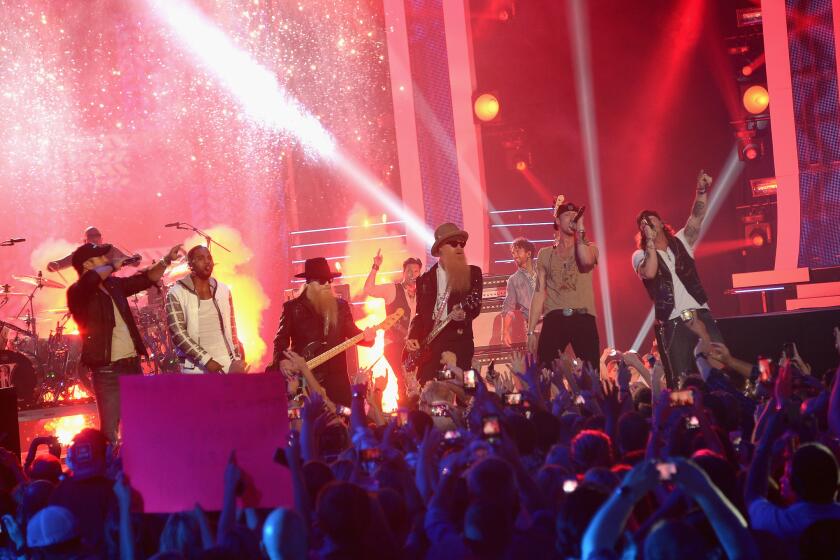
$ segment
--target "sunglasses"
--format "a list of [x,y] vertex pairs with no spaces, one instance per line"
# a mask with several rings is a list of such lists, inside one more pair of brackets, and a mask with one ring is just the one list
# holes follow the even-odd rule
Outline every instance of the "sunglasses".
[[450,240],[445,242],[445,244],[450,246],[454,248],[459,248],[457,247],[464,248],[466,245],[466,241],[458,240]]
[[331,279],[316,279],[315,281],[321,285],[331,284],[333,280]]

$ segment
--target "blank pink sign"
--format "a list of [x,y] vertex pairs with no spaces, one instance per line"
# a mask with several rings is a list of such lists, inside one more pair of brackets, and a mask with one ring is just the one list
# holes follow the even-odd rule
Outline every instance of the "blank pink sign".
[[288,424],[285,381],[281,375],[264,374],[198,375],[168,375],[120,377],[124,469],[132,486],[142,495],[144,512],[172,512],[192,510],[197,502],[206,510],[220,510],[222,505],[224,472],[231,450],[235,450],[237,462],[249,482],[241,503],[247,507],[289,507],[293,505],[291,480],[287,469],[273,461],[274,451],[287,442]]

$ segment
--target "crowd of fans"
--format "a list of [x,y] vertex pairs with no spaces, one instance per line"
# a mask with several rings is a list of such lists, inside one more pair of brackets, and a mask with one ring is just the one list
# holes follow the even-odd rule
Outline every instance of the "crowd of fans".
[[[118,454],[98,430],[86,429],[76,436],[65,470],[58,458],[62,450],[50,438],[36,439],[24,464],[10,451],[0,453],[1,558],[152,558],[388,559],[545,558],[574,559],[840,558],[840,505],[837,501],[840,424],[840,385],[835,371],[814,372],[791,344],[781,351],[781,359],[750,364],[733,357],[724,345],[710,342],[701,331],[696,353],[698,373],[683,376],[679,390],[667,390],[658,356],[605,351],[598,369],[561,356],[551,364],[538,364],[529,356],[516,356],[509,371],[493,367],[483,375],[460,370],[445,353],[440,379],[426,383],[413,406],[387,415],[381,411],[382,386],[357,378],[349,411],[332,405],[316,389],[298,400],[289,437],[276,454],[277,469],[288,469],[293,483],[294,507],[266,511],[237,508],[237,496],[248,482],[232,456],[218,483],[225,489],[221,512],[190,511],[161,516],[141,513],[127,476],[121,473]],[[309,375],[302,359],[291,354],[283,366],[290,378]],[[40,444],[49,444],[49,453],[35,454]],[[840,331],[834,329],[835,345],[840,353]]]

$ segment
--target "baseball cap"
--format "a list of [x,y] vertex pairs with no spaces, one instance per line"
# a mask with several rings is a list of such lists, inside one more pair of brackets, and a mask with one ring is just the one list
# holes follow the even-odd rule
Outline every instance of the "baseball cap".
[[77,248],[72,255],[72,265],[77,272],[81,275],[83,272],[83,266],[86,261],[91,258],[106,255],[111,251],[113,245],[107,244],[103,244],[99,245],[91,243],[85,243]]
[[31,548],[39,548],[64,543],[76,538],[80,535],[77,521],[73,513],[64,507],[52,505],[46,507],[34,515],[27,525],[27,546]]

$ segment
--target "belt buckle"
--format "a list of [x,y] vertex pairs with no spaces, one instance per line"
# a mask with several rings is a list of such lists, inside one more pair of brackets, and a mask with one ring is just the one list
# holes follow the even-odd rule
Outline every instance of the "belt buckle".
[[574,309],[570,308],[564,308],[562,311],[563,316],[566,317],[571,317],[574,313]]
[[679,317],[684,322],[688,322],[696,318],[697,318],[697,314],[696,310],[692,309],[688,309],[681,311]]

